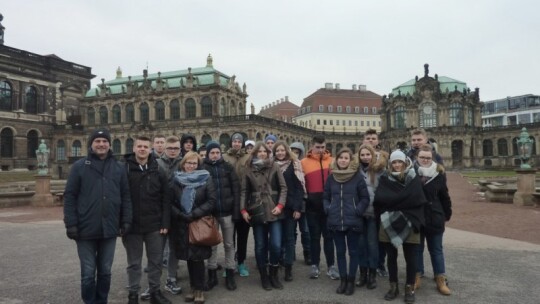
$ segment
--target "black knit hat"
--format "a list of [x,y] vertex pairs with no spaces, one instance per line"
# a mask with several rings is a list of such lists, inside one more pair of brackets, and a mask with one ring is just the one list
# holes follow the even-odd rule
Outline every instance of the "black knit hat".
[[110,145],[111,141],[111,137],[109,131],[106,129],[96,129],[91,135],[89,141],[90,146],[96,138],[105,138],[109,143]]
[[206,143],[206,150],[208,154],[209,154],[211,150],[216,148],[221,150],[219,143],[215,141],[210,141]]

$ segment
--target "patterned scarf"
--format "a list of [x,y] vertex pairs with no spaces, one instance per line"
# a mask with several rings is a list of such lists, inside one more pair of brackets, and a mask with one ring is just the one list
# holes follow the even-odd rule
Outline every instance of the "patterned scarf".
[[181,207],[182,211],[186,214],[190,214],[192,210],[195,200],[196,188],[205,185],[210,175],[208,171],[204,170],[196,170],[190,173],[187,173],[183,171],[175,172],[174,178],[174,182],[184,188],[182,194],[180,198]]
[[392,244],[397,248],[403,244],[410,234],[412,230],[412,224],[401,211],[386,211],[380,215],[381,224],[384,230],[387,234]]
[[304,193],[304,194],[308,195],[305,187],[305,177],[302,169],[301,162],[295,158],[294,162],[289,159],[290,160],[279,160],[275,159],[274,162],[278,164],[282,173],[284,173],[292,162],[294,171],[294,173],[302,185]]

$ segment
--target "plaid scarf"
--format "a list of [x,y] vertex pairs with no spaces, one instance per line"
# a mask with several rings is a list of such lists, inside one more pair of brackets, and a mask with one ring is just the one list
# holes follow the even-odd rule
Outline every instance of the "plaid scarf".
[[305,178],[300,161],[296,159],[293,161],[289,159],[290,160],[279,160],[275,159],[274,162],[278,164],[282,173],[284,173],[292,162],[293,166],[294,172],[295,175],[302,185],[305,196],[307,193],[305,186]]
[[380,217],[382,226],[385,231],[390,239],[391,243],[397,248],[403,244],[410,234],[412,230],[412,224],[401,211],[387,211],[382,213]]

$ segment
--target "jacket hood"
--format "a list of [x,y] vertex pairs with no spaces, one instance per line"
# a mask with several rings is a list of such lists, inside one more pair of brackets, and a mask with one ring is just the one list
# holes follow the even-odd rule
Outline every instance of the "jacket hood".
[[304,145],[300,142],[293,142],[290,146],[291,150],[293,148],[295,148],[301,151],[299,157],[299,159],[302,159],[305,155],[305,149]]
[[185,142],[189,139],[191,139],[193,143],[193,150],[191,151],[196,151],[197,147],[197,141],[194,135],[190,134],[183,134],[180,140],[181,152],[182,157],[185,153],[186,155],[187,151],[185,151],[183,147]]

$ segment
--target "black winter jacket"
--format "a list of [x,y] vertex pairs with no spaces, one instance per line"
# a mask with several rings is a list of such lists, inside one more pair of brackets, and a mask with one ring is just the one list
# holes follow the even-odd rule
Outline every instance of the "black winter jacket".
[[221,158],[214,162],[207,158],[204,159],[203,169],[204,169],[210,172],[216,192],[216,202],[213,214],[217,217],[223,217],[231,215],[233,220],[238,220],[241,218],[239,206],[240,198],[240,182],[232,165],[226,162]]
[[[189,244],[189,232],[188,223],[180,218],[180,200],[184,187],[173,180],[169,186],[174,191],[171,191],[171,221],[170,240],[175,249],[176,257],[181,260],[204,260],[210,258],[212,251],[212,247],[208,246],[197,246]],[[193,207],[191,215],[193,219],[198,219],[212,213],[216,200],[215,190],[212,179],[209,177],[205,185],[196,189],[195,201]]]
[[303,187],[301,183],[296,175],[294,171],[294,166],[292,162],[283,173],[284,178],[287,186],[287,196],[285,208],[285,211],[288,215],[295,211],[302,212],[303,209],[305,209],[303,205],[304,192]]
[[170,209],[168,179],[167,173],[158,164],[153,154],[149,155],[146,166],[139,165],[136,160],[135,154],[132,153],[125,156],[125,165],[127,170],[133,209],[133,217],[131,233],[138,234],[143,234],[160,230],[161,229],[169,229],[170,225]]
[[89,148],[89,155],[85,158],[79,160],[74,163],[71,169],[64,192],[64,220],[66,228],[74,226],[78,228],[79,239],[95,239],[117,237],[122,223],[132,223],[132,207],[128,182],[126,171],[123,165],[114,159],[112,151],[110,151],[106,159],[101,160]]
[[447,186],[446,175],[440,173],[431,180],[427,180],[423,187],[424,194],[428,202],[425,208],[425,224],[424,231],[428,234],[436,234],[444,232],[445,228],[445,222],[450,220],[452,214],[451,201]]

